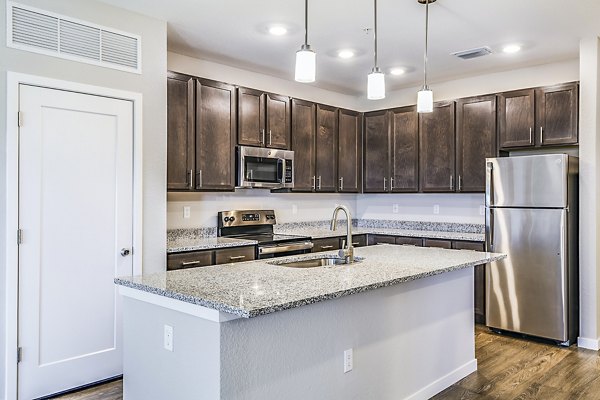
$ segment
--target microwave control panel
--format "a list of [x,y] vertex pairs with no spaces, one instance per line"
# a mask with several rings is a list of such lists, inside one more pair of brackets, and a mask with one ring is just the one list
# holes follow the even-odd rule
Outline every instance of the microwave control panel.
[[293,161],[289,159],[285,161],[285,184],[289,184],[293,183]]

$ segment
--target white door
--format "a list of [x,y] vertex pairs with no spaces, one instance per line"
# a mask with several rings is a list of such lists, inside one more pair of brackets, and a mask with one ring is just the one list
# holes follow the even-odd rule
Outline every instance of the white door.
[[132,274],[132,255],[121,256],[121,249],[131,249],[133,228],[133,103],[129,101],[25,85],[19,88],[22,125],[19,132],[19,226],[22,231],[22,243],[19,247],[19,300],[18,339],[22,357],[18,367],[18,385],[19,399],[28,400],[122,374],[120,306],[113,281],[114,277]]

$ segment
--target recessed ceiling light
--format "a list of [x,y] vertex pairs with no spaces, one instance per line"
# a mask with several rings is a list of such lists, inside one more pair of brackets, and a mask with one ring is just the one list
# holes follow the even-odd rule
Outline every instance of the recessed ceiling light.
[[279,25],[276,25],[269,27],[268,32],[272,35],[277,36],[281,36],[285,35],[288,31],[284,26]]
[[510,54],[518,52],[521,50],[521,46],[517,44],[511,44],[503,47],[503,51],[504,53],[508,53]]
[[343,49],[338,51],[338,57],[344,59],[349,59],[355,56],[355,52],[353,50],[347,49]]
[[404,68],[394,68],[390,69],[390,74],[397,76],[405,74],[405,72],[406,72]]

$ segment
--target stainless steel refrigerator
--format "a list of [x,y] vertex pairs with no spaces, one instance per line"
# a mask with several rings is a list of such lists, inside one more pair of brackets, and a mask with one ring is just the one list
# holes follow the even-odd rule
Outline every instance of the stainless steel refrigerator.
[[508,254],[506,259],[489,264],[486,269],[486,325],[493,329],[510,331],[553,340],[563,345],[569,345],[575,341],[578,333],[578,158],[564,154],[553,154],[496,158],[487,158],[486,163],[486,250]]

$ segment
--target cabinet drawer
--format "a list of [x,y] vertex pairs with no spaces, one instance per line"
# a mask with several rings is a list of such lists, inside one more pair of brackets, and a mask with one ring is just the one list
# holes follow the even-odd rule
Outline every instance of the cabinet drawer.
[[[353,247],[363,247],[367,245],[367,240],[366,235],[353,235],[352,238],[352,242]],[[346,241],[346,237],[339,238],[339,242],[340,248],[344,247]]]
[[466,250],[481,251],[481,252],[485,251],[485,246],[483,242],[458,241],[453,241],[452,244],[452,248],[455,249]]
[[314,246],[312,250],[313,253],[340,249],[340,240],[337,236],[333,238],[313,239]]
[[396,237],[394,242],[398,245],[410,245],[420,247],[424,246],[423,245],[423,239],[419,238],[411,237]]
[[396,238],[395,236],[383,235],[368,235],[368,245],[387,244],[396,244]]
[[231,248],[215,250],[215,264],[221,264],[238,262],[249,261],[255,260],[255,246],[244,246],[246,247]]
[[425,239],[424,239],[424,241],[423,245],[426,247],[434,247],[438,248],[451,249],[452,247],[452,242],[448,240]]
[[167,255],[167,271],[174,270],[190,268],[212,265],[212,251],[197,251],[199,252],[180,253]]

